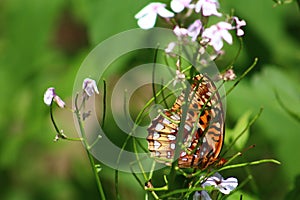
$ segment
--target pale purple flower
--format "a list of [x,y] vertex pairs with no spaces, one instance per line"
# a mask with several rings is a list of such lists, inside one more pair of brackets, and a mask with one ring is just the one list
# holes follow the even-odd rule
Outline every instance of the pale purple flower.
[[89,97],[93,95],[94,95],[94,93],[100,94],[99,93],[95,80],[89,78],[85,78],[87,79],[84,79],[82,88],[83,88],[84,91],[87,96]]
[[55,92],[55,88],[53,87],[49,87],[51,88],[48,88],[44,94],[44,103],[49,106],[51,105],[52,101],[56,102],[59,107],[63,108],[65,107],[65,103]]
[[209,195],[205,190],[201,190],[203,191],[196,191],[193,196],[193,200],[212,200]]
[[232,35],[227,31],[232,29],[232,25],[226,22],[220,22],[215,25],[213,25],[210,27],[204,30],[203,34],[202,35],[203,39],[208,39],[208,44],[212,46],[216,51],[220,51],[223,46],[223,40],[225,40],[228,44],[232,44]]
[[171,42],[167,45],[169,46],[165,49],[165,53],[170,54],[171,54],[176,46],[176,43],[175,42]]
[[240,36],[244,35],[244,31],[240,28],[243,26],[246,26],[246,24],[245,20],[239,20],[238,17],[233,17],[234,22],[235,20],[236,26],[234,27],[237,31],[237,36]]
[[192,0],[172,0],[170,4],[171,8],[174,12],[179,13],[185,9],[183,8],[194,8],[194,4],[190,4]]
[[188,30],[184,28],[180,28],[179,26],[175,26],[175,28],[173,30],[174,33],[177,37],[181,38],[187,36],[188,36]]
[[236,178],[232,177],[225,179],[218,173],[215,173],[214,175],[206,179],[204,183],[201,184],[202,187],[208,186],[212,186],[217,189],[222,193],[224,194],[228,194],[235,189],[238,185],[238,181]]
[[198,12],[202,11],[203,16],[209,16],[214,15],[220,17],[223,15],[216,10],[219,8],[219,4],[218,0],[200,0],[196,3],[195,8],[195,12],[200,13]]
[[175,79],[173,83],[173,87],[174,86],[179,82],[181,82],[185,80],[185,74],[181,72],[178,70],[176,70],[176,74]]
[[231,81],[235,79],[236,78],[236,74],[235,74],[233,69],[230,69],[228,70],[223,74],[221,76],[224,81]]
[[192,36],[192,41],[196,41],[197,38],[200,33],[200,32],[202,28],[202,24],[200,20],[198,19],[196,20],[195,20],[193,24],[191,24],[188,28],[188,34],[191,38]]
[[156,21],[157,15],[158,15],[165,18],[170,18],[174,16],[174,13],[171,12],[165,8],[166,4],[161,3],[157,2],[154,2],[149,4],[145,7],[139,12],[135,15],[135,18],[138,19],[138,24],[140,28],[145,29],[149,29],[154,27]]

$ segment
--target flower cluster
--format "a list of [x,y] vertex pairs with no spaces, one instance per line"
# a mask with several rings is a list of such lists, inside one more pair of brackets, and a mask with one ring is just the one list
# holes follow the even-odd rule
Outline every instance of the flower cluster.
[[[48,106],[50,106],[50,113],[52,122],[55,128],[57,133],[55,137],[54,141],[58,141],[60,138],[63,139],[69,139],[63,132],[63,130],[59,130],[54,120],[52,112],[53,107],[52,106],[53,102],[57,104],[60,108],[65,108],[66,106],[65,102],[56,94],[55,89],[54,87],[49,87],[44,94],[44,99],[43,97],[44,103]],[[99,94],[99,93],[95,80],[89,79],[91,78],[85,78],[83,82],[82,88],[83,92],[82,97],[82,104],[84,104],[84,103],[87,99],[95,94]],[[82,119],[85,120],[90,114],[90,112],[85,113],[84,111],[82,114]]]
[[[177,38],[177,41],[170,42],[164,52],[172,57],[176,57],[175,47],[185,47],[189,45],[193,47],[197,47],[193,53],[201,55],[192,56],[198,58],[201,65],[205,66],[209,61],[213,60],[223,53],[223,47],[225,42],[231,45],[233,42],[233,32],[238,37],[243,36],[244,32],[242,29],[247,23],[235,16],[229,16],[220,12],[220,6],[218,0],[170,0],[170,10],[165,3],[153,2],[149,4],[136,14],[135,17],[140,28],[145,29],[149,29],[154,27],[157,19],[159,17],[167,22],[167,24],[170,24],[174,34]],[[232,177],[225,179],[218,173],[216,173],[210,177],[200,177],[201,187],[202,190],[195,192],[193,198],[194,200],[203,199],[207,200],[211,199],[209,192],[216,190],[226,195],[235,190],[238,185],[238,180]],[[221,80],[226,81],[233,80],[237,77],[232,69],[227,69],[225,72],[215,77],[216,80]],[[173,85],[175,85],[185,80],[185,74],[180,69],[180,63],[178,59],[175,67],[177,67]],[[212,53],[208,57],[202,56],[208,48]],[[209,20],[210,17],[214,17],[214,20]],[[210,24],[211,21],[215,23]]]
[[[49,87],[44,94],[44,98],[43,99],[45,104],[49,106],[54,102],[61,108],[64,108],[65,106],[65,102],[56,94],[55,89],[54,87]],[[85,78],[87,79],[84,79],[82,88],[84,93],[83,95],[87,98],[94,95],[95,93],[98,94],[100,94],[99,93],[95,80],[89,78]]]
[[[199,0],[195,1],[189,0],[173,0],[170,2],[170,6],[173,12],[167,9],[166,8],[166,4],[155,2],[149,4],[134,16],[138,21],[139,27],[143,29],[148,29],[153,28],[156,22],[157,16],[161,17],[171,24],[172,21],[172,28],[175,35],[179,38],[190,38],[193,42],[197,41],[204,47],[211,46],[215,51],[218,55],[220,53],[223,46],[223,41],[227,42],[228,44],[232,44],[233,41],[232,36],[229,31],[236,30],[236,36],[244,36],[244,31],[240,28],[246,25],[246,21],[240,20],[237,16],[227,17],[224,21],[220,21],[215,24],[208,26],[207,22],[207,18],[211,16],[215,16],[220,18],[224,15],[218,11],[219,7],[219,3],[218,0]],[[176,22],[176,15],[184,13],[184,18],[190,17],[193,13],[197,19],[189,25],[185,26],[178,22]],[[172,48],[169,47],[175,47],[174,42],[166,49],[166,53],[171,52]]]
[[195,192],[194,197],[193,195],[193,200],[200,200],[198,199],[205,200],[211,200],[211,199],[207,191],[205,190],[204,189],[207,187],[211,187],[214,189],[218,190],[222,193],[224,194],[228,194],[235,189],[238,185],[238,181],[236,178],[232,177],[225,179],[218,173],[215,173],[214,175],[206,179],[201,185],[203,187],[203,190],[199,191]]

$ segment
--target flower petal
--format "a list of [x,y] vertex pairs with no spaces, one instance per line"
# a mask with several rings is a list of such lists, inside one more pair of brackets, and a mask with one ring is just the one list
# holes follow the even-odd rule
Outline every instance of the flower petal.
[[196,191],[193,196],[193,200],[212,200],[209,195],[205,190],[201,190],[203,191]]
[[218,38],[215,39],[210,42],[210,43],[216,51],[220,51],[221,50],[223,46],[223,42],[222,39]]
[[138,19],[143,17],[149,13],[153,12],[153,8],[152,10],[153,5],[152,4],[154,3],[151,3],[149,4],[141,10],[135,15],[135,18]]
[[179,26],[175,26],[175,28],[173,30],[174,34],[178,37],[183,37],[188,35],[188,30],[184,28],[180,28]]
[[232,177],[231,177],[227,179],[223,179],[221,183],[218,186],[218,187],[221,193],[222,192],[224,194],[228,194],[235,189],[238,185],[238,180],[236,178]]
[[156,21],[157,15],[157,14],[161,16],[162,17],[167,17],[167,18],[175,16],[173,15],[175,14],[171,12],[166,9],[165,8],[166,4],[161,3],[157,2],[154,2],[149,4],[145,7],[139,12],[135,15],[135,18],[138,19],[138,24],[140,28],[145,29],[149,29],[154,27]]
[[65,107],[65,103],[59,96],[55,96],[54,99],[54,100],[60,108],[64,108]]
[[188,34],[191,38],[192,36],[192,41],[196,41],[197,38],[200,33],[200,32],[202,28],[202,24],[200,20],[198,19],[199,20],[195,20],[193,24],[191,24],[188,28]]
[[146,15],[138,20],[138,22],[137,22],[140,28],[144,29],[148,29],[153,28],[156,22],[157,14],[153,13],[150,13]]
[[237,36],[241,36],[244,35],[244,31],[241,29],[237,29]]
[[171,8],[174,12],[179,13],[184,10],[184,5],[178,0],[172,0],[170,4]]
[[246,24],[245,20],[239,20],[238,17],[233,17],[233,21],[234,20],[236,25],[235,29],[237,30],[237,36],[241,36],[244,35],[244,31],[240,28],[243,26],[246,26]]
[[174,12],[179,13],[185,9],[183,8],[194,8],[194,4],[190,4],[192,0],[172,0],[170,4],[171,8]]
[[233,41],[231,40],[233,40],[231,34],[226,30],[222,30],[220,33],[222,38],[229,44],[232,44]]
[[55,92],[55,88],[51,87],[49,88],[48,88],[44,94],[44,98],[43,99],[45,104],[49,106],[50,106],[51,103],[53,99],[56,95]]
[[97,89],[96,81],[92,79],[88,78],[86,78],[85,80],[84,78],[82,89],[83,87],[84,92],[90,97],[91,96],[95,93],[99,94],[98,87]]
[[174,42],[170,42],[165,50],[165,53],[169,54],[170,53],[173,51],[176,45],[176,43]]
[[217,0],[200,0],[196,3],[195,8],[195,12],[199,13],[202,9],[202,12],[203,16],[209,16],[214,15],[220,17],[223,15],[217,11],[217,8],[219,8],[219,4]]
[[163,7],[159,7],[157,10],[157,14],[162,17],[167,18],[169,18],[174,17],[174,13],[172,13],[172,12],[168,10]]

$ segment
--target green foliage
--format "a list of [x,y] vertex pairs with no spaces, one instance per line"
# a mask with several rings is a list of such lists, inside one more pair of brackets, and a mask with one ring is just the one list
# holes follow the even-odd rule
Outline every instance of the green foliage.
[[300,198],[300,177],[298,174],[295,178],[293,189],[289,191],[285,197],[285,199],[289,200],[298,199]]
[[226,132],[225,143],[228,144],[230,143],[237,138],[239,139],[234,143],[234,145],[238,150],[242,150],[245,146],[248,140],[249,134],[250,133],[249,128],[247,128],[249,121],[249,120],[251,113],[250,111],[247,111],[239,118],[233,129],[226,129]]
[[[99,1],[73,0],[66,1],[62,0],[43,1],[33,0],[2,0],[0,4],[0,82],[1,87],[0,110],[0,199],[94,199],[98,195],[94,180],[82,147],[80,143],[52,142],[56,132],[51,127],[47,106],[43,105],[42,98],[45,89],[50,86],[55,86],[61,97],[70,102],[74,76],[82,61],[89,51],[101,41],[118,32],[137,27],[133,16],[149,1],[131,0],[116,1],[106,0]],[[236,13],[247,21],[246,33],[243,50],[234,67],[238,75],[247,68],[255,56],[259,58],[259,63],[249,76],[242,80],[228,97],[227,121],[233,129],[226,132],[226,140],[234,139],[249,122],[250,113],[256,113],[260,107],[264,108],[263,113],[251,129],[243,134],[236,144],[237,150],[255,143],[257,147],[247,153],[253,160],[274,157],[282,162],[281,166],[276,168],[269,165],[263,168],[255,167],[253,183],[262,189],[258,192],[247,187],[242,199],[271,199],[285,197],[293,199],[299,190],[299,183],[293,184],[296,175],[300,174],[300,161],[297,157],[300,138],[300,124],[289,115],[276,99],[275,90],[283,104],[299,116],[299,99],[300,89],[299,85],[300,47],[299,34],[300,30],[299,9],[295,3],[285,4],[274,8],[271,0],[264,1],[258,0],[244,1],[230,0],[220,1],[225,10],[234,8]],[[120,189],[123,194],[122,199],[139,199],[143,197],[133,177],[126,174],[120,174]],[[102,165],[100,173],[104,178],[104,185],[108,199],[116,198],[113,189],[113,172]],[[63,128],[72,134],[72,117],[59,112]],[[119,64],[121,69],[145,58],[132,57],[122,60]],[[228,65],[233,56],[229,50],[218,63],[221,69]],[[70,33],[78,33],[79,37],[68,43],[69,37],[63,38],[63,29]],[[237,199],[241,196],[239,191],[228,198]],[[116,130],[113,126],[106,125],[108,130]]]

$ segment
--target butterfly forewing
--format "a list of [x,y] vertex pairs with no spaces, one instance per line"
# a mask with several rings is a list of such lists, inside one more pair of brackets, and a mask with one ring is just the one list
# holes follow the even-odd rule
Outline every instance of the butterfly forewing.
[[[178,166],[181,168],[188,168],[190,167],[204,169],[208,166],[216,161],[221,150],[223,142],[224,132],[224,115],[219,93],[215,85],[207,76],[201,74],[196,76],[193,80],[187,102],[189,104],[186,116],[183,133],[181,141],[177,141],[177,135],[179,127],[179,123],[182,115],[182,106],[185,99],[184,92],[178,97],[170,110],[165,110],[155,118],[153,120],[148,129],[148,148],[152,155],[158,162],[163,162],[167,165],[171,165],[174,160],[175,148],[180,148],[180,154],[178,160]],[[181,145],[180,147],[176,147],[176,143]]]

